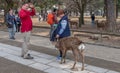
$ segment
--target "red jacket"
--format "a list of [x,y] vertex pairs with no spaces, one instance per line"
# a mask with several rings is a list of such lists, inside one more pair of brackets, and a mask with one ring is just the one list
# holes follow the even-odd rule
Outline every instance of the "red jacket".
[[35,9],[33,7],[32,11],[28,11],[23,9],[20,10],[19,14],[21,22],[21,32],[27,32],[32,30],[32,21],[30,16],[36,15],[35,14]]

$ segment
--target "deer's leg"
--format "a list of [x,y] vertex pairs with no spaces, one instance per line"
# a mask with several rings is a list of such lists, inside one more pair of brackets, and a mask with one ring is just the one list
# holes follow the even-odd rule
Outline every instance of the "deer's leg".
[[80,55],[82,59],[82,68],[81,69],[83,72],[84,68],[84,50],[79,51],[80,53]]
[[62,64],[64,62],[66,53],[66,49],[65,47],[63,51],[62,49],[62,56],[60,64],[61,63]]
[[79,69],[75,68],[77,61],[78,57],[77,56],[78,52],[77,54],[78,51],[74,49],[72,50],[75,60],[73,67],[70,69],[74,71],[79,71],[77,70]]
[[66,54],[67,50],[65,50],[63,54],[63,59],[64,59],[63,63],[67,62],[66,61]]
[[61,53],[62,55],[60,64],[64,63],[63,62],[63,53],[64,53],[62,49]]

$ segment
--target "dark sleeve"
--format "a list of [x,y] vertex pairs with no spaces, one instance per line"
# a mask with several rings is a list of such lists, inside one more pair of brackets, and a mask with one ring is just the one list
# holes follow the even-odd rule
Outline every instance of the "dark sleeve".
[[10,14],[7,14],[6,17],[6,22],[10,24],[13,24],[10,22],[9,15]]

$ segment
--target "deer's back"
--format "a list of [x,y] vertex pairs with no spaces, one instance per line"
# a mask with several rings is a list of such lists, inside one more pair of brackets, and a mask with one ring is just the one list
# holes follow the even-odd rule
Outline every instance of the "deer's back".
[[76,48],[83,42],[81,41],[76,37],[66,37],[62,39],[60,39],[59,44],[62,48],[66,47],[64,48],[68,49]]

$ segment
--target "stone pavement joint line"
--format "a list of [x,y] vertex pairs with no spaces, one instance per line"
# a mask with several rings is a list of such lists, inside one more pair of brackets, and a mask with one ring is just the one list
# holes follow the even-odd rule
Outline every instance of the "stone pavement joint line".
[[46,54],[38,52],[32,50],[30,51],[31,55],[35,58],[33,60],[29,60],[21,58],[20,56],[21,48],[13,46],[0,43],[0,57],[2,57],[15,62],[22,64],[35,69],[40,70],[44,72],[51,73],[57,73],[55,72],[60,73],[118,73],[120,72],[110,71],[110,70],[97,67],[85,64],[85,70],[83,71],[80,70],[81,69],[81,65],[80,61],[77,65],[78,69],[79,67],[79,71],[71,71],[70,68],[72,67],[73,63],[73,61],[67,59],[67,60],[66,64],[60,64],[58,60],[57,61],[56,57]]

